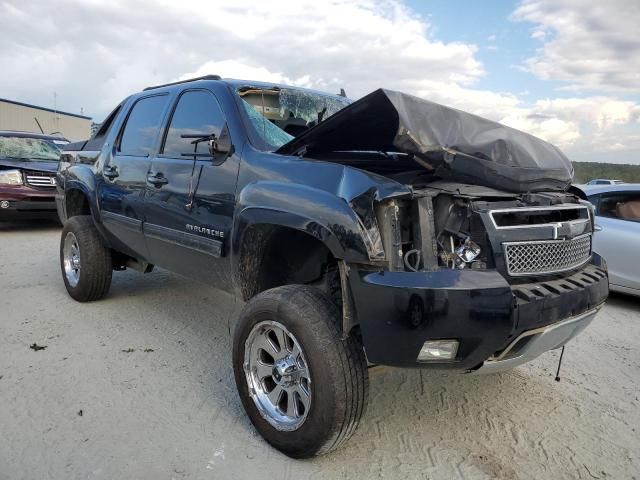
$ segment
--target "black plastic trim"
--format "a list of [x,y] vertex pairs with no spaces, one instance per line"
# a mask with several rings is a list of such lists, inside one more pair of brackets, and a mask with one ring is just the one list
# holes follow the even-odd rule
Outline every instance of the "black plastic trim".
[[223,256],[222,241],[207,238],[154,224],[144,223],[143,228],[143,232],[145,236],[190,249],[219,258]]

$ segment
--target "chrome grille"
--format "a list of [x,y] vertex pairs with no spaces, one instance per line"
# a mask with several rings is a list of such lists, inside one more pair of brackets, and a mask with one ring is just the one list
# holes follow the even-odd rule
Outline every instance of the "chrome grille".
[[27,184],[37,187],[54,188],[56,185],[55,176],[46,174],[25,174]]
[[566,240],[552,240],[521,242],[507,242],[503,243],[508,274],[514,276],[557,273],[581,266],[589,260],[591,253],[591,233]]

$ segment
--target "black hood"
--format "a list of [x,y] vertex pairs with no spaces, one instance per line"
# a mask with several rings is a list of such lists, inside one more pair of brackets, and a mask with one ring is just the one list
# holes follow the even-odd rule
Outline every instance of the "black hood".
[[395,91],[379,89],[348,106],[279,148],[276,153],[291,155],[304,152],[307,157],[342,151],[373,151],[400,152],[412,155],[417,162],[441,177],[516,192],[548,190],[567,190],[573,179],[573,167],[569,159],[556,147],[536,137],[478,116]]

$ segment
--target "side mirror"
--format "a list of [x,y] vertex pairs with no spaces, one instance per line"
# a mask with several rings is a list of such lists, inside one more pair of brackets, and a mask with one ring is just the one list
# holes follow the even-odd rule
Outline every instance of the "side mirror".
[[214,157],[214,161],[226,158],[234,153],[234,147],[232,143],[227,124],[225,123],[218,137],[212,135],[208,142],[209,153]]

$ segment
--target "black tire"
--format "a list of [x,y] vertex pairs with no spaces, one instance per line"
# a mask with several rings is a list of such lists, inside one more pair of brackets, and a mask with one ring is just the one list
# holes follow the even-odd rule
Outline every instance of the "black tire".
[[[104,246],[93,223],[91,216],[73,216],[67,220],[62,231],[60,247],[60,262],[62,275],[67,291],[72,298],[80,302],[87,302],[101,299],[109,292],[112,276],[112,261],[110,249]],[[70,233],[75,237],[80,257],[80,265],[77,283],[73,285],[65,271],[65,255],[64,251],[65,240]]]
[[[258,432],[275,448],[292,458],[306,458],[324,454],[338,447],[350,438],[355,431],[367,407],[369,382],[366,359],[360,339],[354,335],[342,340],[338,327],[340,318],[336,307],[328,296],[316,288],[300,285],[290,285],[272,289],[261,293],[249,301],[241,313],[233,338],[233,364],[236,383],[243,406]],[[246,342],[255,325],[266,321],[276,321],[283,325],[296,339],[304,353],[311,379],[312,392],[309,410],[302,424],[293,431],[284,431],[277,429],[263,417],[249,393],[248,381],[244,368]]]

